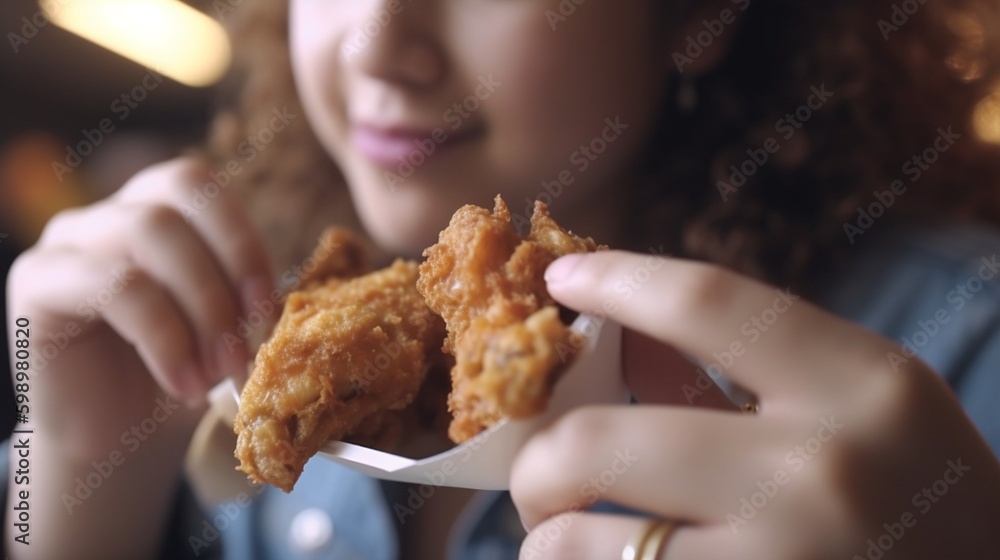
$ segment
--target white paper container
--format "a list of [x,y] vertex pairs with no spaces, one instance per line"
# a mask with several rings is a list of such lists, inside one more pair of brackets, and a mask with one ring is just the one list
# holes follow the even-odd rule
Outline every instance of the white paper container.
[[586,336],[586,340],[570,368],[564,372],[554,388],[553,396],[545,413],[531,419],[502,421],[489,430],[447,451],[418,460],[343,442],[329,442],[317,455],[379,479],[442,486],[489,490],[508,490],[511,466],[519,450],[532,434],[569,409],[588,404],[622,404],[628,402],[629,394],[624,382],[621,365],[621,325],[607,320],[599,321],[587,315],[580,315],[570,328]]
[[[379,479],[430,485],[489,490],[508,490],[511,467],[516,455],[532,434],[569,409],[587,404],[623,404],[629,401],[629,393],[624,382],[621,365],[621,326],[609,320],[599,320],[587,315],[580,315],[570,328],[585,336],[584,345],[556,385],[547,410],[544,414],[525,420],[506,420],[472,439],[448,450],[423,459],[414,459],[343,442],[331,442],[324,446],[315,457],[332,461]],[[214,414],[231,429],[240,393],[231,378],[217,386],[209,396]],[[193,471],[206,469],[203,461]],[[227,464],[226,472],[233,473],[232,465]]]

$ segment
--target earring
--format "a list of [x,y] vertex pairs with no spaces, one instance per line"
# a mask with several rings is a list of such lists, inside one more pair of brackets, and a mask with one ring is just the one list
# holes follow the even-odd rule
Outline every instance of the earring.
[[676,97],[677,108],[680,112],[689,113],[693,111],[698,105],[699,101],[694,79],[691,76],[679,76],[679,82]]

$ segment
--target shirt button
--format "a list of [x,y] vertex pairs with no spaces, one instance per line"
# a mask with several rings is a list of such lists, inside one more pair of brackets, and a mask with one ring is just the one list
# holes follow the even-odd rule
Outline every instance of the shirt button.
[[327,512],[318,508],[309,508],[299,512],[292,520],[289,529],[289,543],[291,548],[301,553],[311,553],[320,550],[332,541],[334,533],[334,528],[332,520]]

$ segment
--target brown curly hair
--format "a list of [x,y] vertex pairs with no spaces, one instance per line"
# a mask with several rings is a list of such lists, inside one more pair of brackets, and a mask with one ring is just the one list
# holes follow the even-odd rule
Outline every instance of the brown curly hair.
[[[873,192],[888,191],[895,180],[907,186],[871,231],[919,220],[921,225],[966,220],[1000,223],[1000,148],[979,138],[973,129],[976,105],[996,91],[1000,76],[1000,4],[990,0],[941,0],[921,4],[919,0],[842,0],[821,5],[793,0],[718,0],[710,9],[695,0],[672,0],[661,5],[670,21],[687,21],[719,9],[745,7],[723,61],[706,74],[676,80],[663,105],[659,132],[644,156],[650,178],[636,185],[630,198],[632,220],[629,233],[633,249],[642,250],[654,239],[676,254],[712,261],[770,282],[808,291],[812,281],[846,256],[853,243],[863,243],[868,233],[847,235],[844,224],[856,224],[859,209],[877,202]],[[238,141],[264,125],[274,107],[299,108],[288,59],[287,2],[248,0],[223,19],[232,33],[236,55],[231,104],[220,113],[208,149],[217,163],[233,159]],[[240,189],[260,198],[276,183],[285,195],[294,184],[312,207],[329,194],[331,181],[344,182],[302,118],[240,177]],[[914,182],[902,165],[929,148],[940,130],[950,128],[961,138]],[[771,137],[779,147],[736,191],[729,189],[731,166],[739,167]],[[780,127],[781,120],[807,102],[813,87],[834,95],[797,128]],[[303,220],[295,216],[283,227],[314,239],[318,227],[287,228]],[[689,39],[678,35],[676,52],[684,54]],[[350,203],[345,197],[334,204],[344,215]],[[276,221],[271,236],[283,236]]]

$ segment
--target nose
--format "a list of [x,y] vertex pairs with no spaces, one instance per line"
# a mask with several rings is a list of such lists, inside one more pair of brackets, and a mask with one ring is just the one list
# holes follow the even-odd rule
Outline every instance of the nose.
[[416,89],[428,89],[442,82],[447,70],[447,62],[437,31],[434,2],[416,2],[412,0],[379,0],[374,11],[358,20],[354,30],[348,34],[342,49],[347,62],[371,77]]

